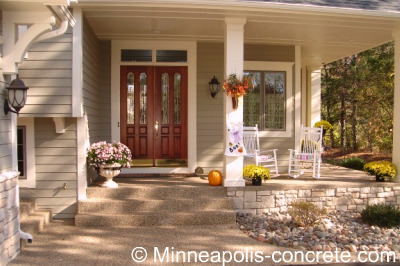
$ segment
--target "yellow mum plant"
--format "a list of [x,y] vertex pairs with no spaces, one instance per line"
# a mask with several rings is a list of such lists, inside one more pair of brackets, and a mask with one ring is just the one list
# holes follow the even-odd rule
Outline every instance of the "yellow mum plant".
[[262,166],[252,165],[248,165],[244,167],[243,172],[243,176],[248,178],[255,179],[263,179],[265,180],[270,179],[270,170]]
[[378,178],[384,178],[393,179],[395,176],[397,172],[396,166],[392,163],[387,161],[373,161],[375,162],[370,162],[364,165],[364,171],[368,172],[369,174],[374,175]]
[[317,122],[316,122],[314,126],[314,127],[319,128],[322,126],[323,126],[323,129],[328,130],[333,129],[333,127],[328,121],[322,120]]

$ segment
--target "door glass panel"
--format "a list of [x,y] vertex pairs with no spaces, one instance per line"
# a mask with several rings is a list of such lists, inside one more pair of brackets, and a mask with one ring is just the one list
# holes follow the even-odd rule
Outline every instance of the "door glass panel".
[[152,60],[152,50],[138,50],[125,49],[121,50],[121,61],[124,62],[151,62]]
[[161,94],[161,106],[162,124],[168,124],[169,122],[169,77],[168,73],[163,73],[161,79],[162,79]]
[[174,76],[174,124],[181,124],[181,74],[177,73],[175,73]]
[[146,73],[141,73],[140,76],[140,124],[147,124],[147,78]]
[[187,51],[185,50],[157,50],[156,53],[156,62],[187,62]]
[[131,71],[127,76],[127,124],[134,124],[134,75]]

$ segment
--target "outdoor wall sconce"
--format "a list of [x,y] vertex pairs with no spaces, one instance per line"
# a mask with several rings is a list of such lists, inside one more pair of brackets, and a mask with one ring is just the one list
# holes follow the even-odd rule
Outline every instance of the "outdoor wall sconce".
[[211,93],[211,96],[214,98],[218,92],[219,90],[220,83],[216,78],[215,76],[214,76],[209,83],[209,89]]
[[4,112],[6,116],[9,112],[15,113],[18,115],[20,110],[23,108],[26,102],[28,86],[27,88],[24,83],[17,75],[17,78],[12,81],[9,87],[5,87],[8,91],[8,99],[4,99]]

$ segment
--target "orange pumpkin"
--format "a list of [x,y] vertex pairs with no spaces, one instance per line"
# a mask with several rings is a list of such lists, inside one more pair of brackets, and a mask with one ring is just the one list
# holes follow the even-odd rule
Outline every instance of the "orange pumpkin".
[[210,186],[220,186],[222,183],[223,177],[221,172],[217,170],[211,170],[208,175],[208,179]]

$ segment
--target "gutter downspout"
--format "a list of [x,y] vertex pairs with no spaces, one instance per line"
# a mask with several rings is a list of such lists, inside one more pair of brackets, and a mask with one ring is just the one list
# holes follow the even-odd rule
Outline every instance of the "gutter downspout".
[[[26,239],[29,244],[31,244],[33,240],[33,236],[31,234],[23,232],[20,227],[20,218],[19,213],[16,217],[17,221],[18,219],[18,228],[17,232],[19,236],[20,239]],[[2,175],[6,180],[10,180],[14,178],[19,178],[17,177],[21,174],[20,173],[19,171],[13,171],[11,172],[7,172],[2,174]],[[15,188],[15,204],[19,212],[20,205],[19,194],[19,186],[18,181]]]

